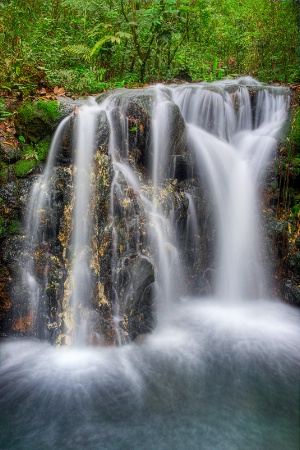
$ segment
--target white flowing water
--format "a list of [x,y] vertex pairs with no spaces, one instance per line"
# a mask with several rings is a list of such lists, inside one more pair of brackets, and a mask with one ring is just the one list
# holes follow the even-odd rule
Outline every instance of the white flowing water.
[[76,128],[77,134],[75,137],[75,165],[76,169],[75,180],[75,189],[74,222],[72,241],[73,254],[72,257],[72,271],[73,279],[72,302],[74,321],[74,329],[73,340],[75,344],[80,345],[85,344],[86,328],[86,321],[83,314],[79,311],[84,307],[91,310],[91,302],[89,303],[91,289],[90,272],[91,246],[91,237],[92,233],[91,226],[92,221],[90,213],[90,202],[93,188],[91,176],[91,167],[94,150],[97,118],[99,114],[99,108],[96,102],[88,106],[84,106],[78,110]]
[[234,305],[226,305],[210,299],[206,301],[195,298],[174,307],[167,317],[161,317],[159,326],[143,343],[113,348],[84,348],[61,351],[45,343],[30,341],[5,342],[1,344],[0,425],[0,447],[4,450],[51,450],[56,447],[65,450],[153,450],[160,449],[239,450],[244,449],[299,450],[299,310],[272,300]]
[[151,171],[152,175],[153,191],[151,212],[150,212],[153,228],[149,230],[156,241],[156,245],[158,249],[157,272],[157,282],[156,286],[157,290],[157,296],[163,299],[163,305],[168,305],[179,298],[181,292],[180,287],[183,281],[177,241],[176,240],[175,226],[171,213],[169,218],[164,217],[158,194],[163,187],[169,171],[168,162],[168,157],[172,152],[170,139],[172,118],[171,111],[172,102],[162,86],[158,85],[156,89],[155,103],[153,109],[152,132],[152,150],[153,154]]
[[[52,182],[53,171],[57,155],[58,149],[61,144],[63,130],[71,117],[67,117],[59,124],[49,150],[47,164],[44,173],[38,177],[36,181],[33,185],[26,216],[26,229],[27,239],[24,246],[25,262],[22,268],[21,278],[23,283],[28,286],[28,289],[30,298],[29,302],[33,316],[33,329],[36,336],[41,333],[37,329],[37,317],[39,313],[43,313],[44,306],[40,300],[41,296],[40,287],[36,279],[33,255],[37,248],[37,244],[45,241],[47,230],[40,225],[43,222],[45,211],[51,209],[52,201],[50,193],[50,186]],[[53,210],[49,228],[54,227],[55,213]],[[49,274],[45,270],[45,278]],[[43,337],[46,338],[46,332]],[[43,282],[46,284],[46,280]]]
[[[53,348],[48,343],[30,339],[2,340],[0,348],[0,448],[4,450],[45,450],[57,448],[64,450],[155,450],[187,449],[212,450],[299,450],[299,310],[274,299],[263,298],[264,284],[260,229],[258,185],[273,151],[276,137],[286,117],[288,99],[284,90],[264,89],[257,95],[255,113],[253,117],[249,94],[245,84],[260,87],[259,83],[251,79],[243,79],[238,81],[208,85],[154,88],[155,100],[151,133],[153,158],[151,179],[152,185],[151,195],[145,195],[138,177],[126,158],[129,126],[122,128],[121,142],[114,133],[112,112],[115,100],[85,107],[78,115],[77,150],[84,148],[84,153],[78,152],[75,193],[73,245],[74,311],[82,302],[81,297],[89,297],[89,258],[91,234],[89,227],[89,197],[93,195],[89,167],[93,151],[95,118],[100,111],[106,112],[110,128],[110,151],[114,172],[111,190],[112,252],[112,275],[117,281],[119,243],[116,230],[114,194],[122,198],[122,179],[138,193],[149,223],[150,241],[156,249],[151,256],[158,272],[156,292],[160,302],[173,302],[175,279],[184,274],[179,257],[183,246],[194,241],[193,258],[201,257],[197,239],[200,232],[195,189],[188,189],[187,231],[185,239],[179,240],[171,214],[165,217],[158,199],[166,177],[171,172],[167,134],[169,101],[178,104],[186,123],[188,146],[195,163],[193,170],[208,186],[218,225],[218,241],[215,258],[215,295],[209,298],[185,297],[160,312],[157,328],[141,342],[118,347],[75,347],[63,350]],[[38,182],[45,182],[46,190],[34,187],[29,214],[33,229],[38,230],[40,218],[36,212],[44,209],[55,156],[51,150],[46,172]],[[35,293],[37,286],[32,265],[26,268],[29,282]],[[81,317],[73,340],[80,343],[84,325]],[[118,284],[116,280],[115,285],[114,314],[118,323]],[[34,239],[41,241],[40,231],[34,231]],[[43,199],[34,206],[41,190]],[[119,343],[123,342],[122,330],[119,330]]]
[[258,184],[272,152],[276,145],[276,139],[287,117],[288,98],[266,89],[258,92],[254,119],[248,91],[242,84],[233,99],[226,91],[221,91],[222,95],[217,91],[212,93],[204,87],[198,87],[191,91],[178,88],[174,90],[174,99],[179,105],[188,126],[188,134],[190,146],[196,157],[196,162],[200,176],[205,177],[210,189],[216,212],[219,230],[219,235],[216,258],[216,292],[218,298],[224,298],[228,301],[251,298],[258,298],[264,295],[265,281],[261,253],[262,245],[260,231]]

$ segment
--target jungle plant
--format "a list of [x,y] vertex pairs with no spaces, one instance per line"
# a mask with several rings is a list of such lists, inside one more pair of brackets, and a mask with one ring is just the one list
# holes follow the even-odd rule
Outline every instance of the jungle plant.
[[5,121],[8,117],[12,116],[12,114],[11,112],[7,111],[5,103],[3,98],[0,97],[0,121]]

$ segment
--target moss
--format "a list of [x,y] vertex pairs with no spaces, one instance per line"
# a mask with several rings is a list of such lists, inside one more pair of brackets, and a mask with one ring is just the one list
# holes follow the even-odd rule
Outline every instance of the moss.
[[50,137],[47,137],[35,144],[33,144],[25,146],[25,149],[23,153],[23,159],[28,159],[26,160],[34,159],[37,161],[42,162],[46,160],[51,143]]
[[58,119],[60,116],[58,104],[56,101],[51,101],[47,102],[41,99],[32,103],[28,103],[20,107],[18,111],[18,115],[20,120],[25,123],[29,122],[35,118],[40,118],[44,123],[50,124]]
[[5,220],[1,215],[0,217],[0,236],[3,235],[4,232]]
[[12,221],[7,230],[7,233],[10,235],[16,234],[20,231],[21,225],[20,221],[15,219],[15,220]]
[[47,157],[49,149],[50,149],[51,142],[50,138],[47,138],[46,136],[46,138],[40,141],[36,144],[36,149],[38,156],[38,160],[41,161],[45,161]]
[[59,104],[55,101],[51,101],[47,102],[41,99],[35,102],[23,104],[19,109],[15,117],[15,122],[17,133],[25,137],[26,142],[38,142],[47,135],[51,134],[56,125],[58,120],[63,113],[60,109]]
[[8,178],[8,174],[9,168],[8,170],[8,165],[3,162],[0,162],[0,185],[4,183],[5,183]]
[[36,165],[36,161],[34,160],[21,160],[16,163],[14,168],[14,172],[16,176],[21,178],[26,176],[35,166]]

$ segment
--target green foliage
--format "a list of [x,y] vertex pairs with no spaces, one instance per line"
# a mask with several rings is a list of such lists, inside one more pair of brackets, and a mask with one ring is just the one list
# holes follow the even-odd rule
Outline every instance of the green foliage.
[[50,146],[50,138],[48,137],[44,139],[35,144],[27,145],[25,147],[22,158],[24,160],[34,160],[40,162],[42,162],[46,160]]
[[279,214],[281,218],[285,217],[290,226],[289,228],[295,235],[299,234],[300,195],[300,110],[299,97],[294,100],[294,104],[292,109],[289,129],[280,149],[280,155],[277,162],[277,167],[279,194]]
[[289,137],[290,142],[292,146],[296,149],[300,150],[300,108],[297,108],[299,109],[295,111],[294,116],[292,122],[291,129]]
[[12,0],[0,3],[0,56],[2,63],[0,71],[0,84],[23,95],[38,86],[61,84],[70,91],[79,93],[98,91],[132,78],[141,82],[173,79],[180,71],[185,70],[194,80],[199,79],[210,81],[226,77],[233,77],[244,74],[250,74],[264,81],[274,80],[291,82],[299,78],[298,43],[299,28],[298,19],[298,2],[291,0],[221,0],[217,2],[210,0],[104,0],[100,2],[85,0]]
[[0,122],[6,120],[10,115],[11,117],[12,113],[8,111],[7,110],[5,104],[4,99],[0,97]]
[[14,168],[14,172],[16,176],[17,177],[22,178],[27,176],[33,169],[36,165],[36,160],[34,159],[27,160],[21,159],[15,164]]

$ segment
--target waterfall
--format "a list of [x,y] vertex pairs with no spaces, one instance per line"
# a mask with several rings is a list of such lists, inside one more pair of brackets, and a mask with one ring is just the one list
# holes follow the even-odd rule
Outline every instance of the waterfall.
[[[35,174],[27,209],[23,248],[20,252],[20,273],[12,327],[13,336],[0,340],[0,449],[61,450],[177,449],[183,450],[196,448],[200,450],[246,449],[299,450],[299,309],[267,295],[264,250],[268,245],[263,234],[260,198],[268,165],[272,164],[277,139],[289,109],[289,89],[268,86],[246,77],[237,80],[174,86],[161,85],[135,90],[116,90],[88,100],[60,123],[53,140],[44,173]],[[15,330],[23,318],[26,324],[18,334]]]
[[228,302],[263,297],[266,284],[263,261],[259,193],[259,185],[276,144],[276,139],[286,118],[289,102],[288,89],[266,86],[248,77],[238,80],[175,86],[158,85],[141,90],[120,90],[89,101],[60,124],[54,137],[44,174],[39,177],[32,189],[27,216],[27,237],[24,247],[25,260],[22,279],[30,298],[30,314],[34,317],[33,334],[44,339],[56,340],[59,344],[83,344],[87,342],[114,342],[120,345],[152,330],[156,325],[158,311],[168,308],[183,297],[204,291]]

